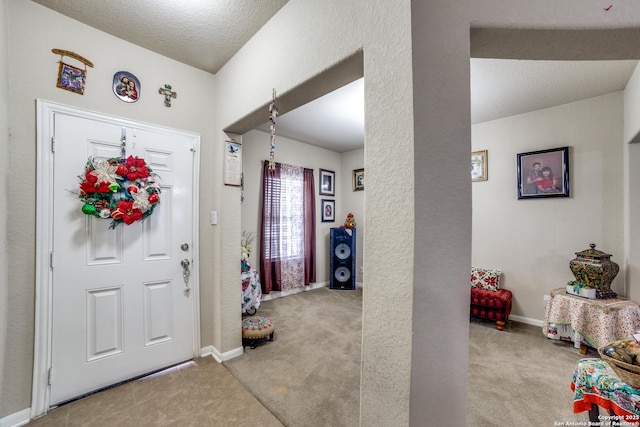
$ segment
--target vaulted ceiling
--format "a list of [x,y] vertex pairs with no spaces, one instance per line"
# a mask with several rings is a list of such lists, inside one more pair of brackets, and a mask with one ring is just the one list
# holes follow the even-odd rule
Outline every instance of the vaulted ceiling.
[[[288,0],[181,0],[120,0],[98,1],[74,0],[31,0],[95,28],[178,61],[214,74],[268,21],[286,4]],[[637,60],[584,61],[580,60],[527,60],[471,58],[471,117],[473,123],[488,121],[623,90],[637,64]],[[359,80],[279,117],[277,121],[277,131],[279,135],[328,148],[340,152],[361,148],[364,143],[364,81]],[[258,129],[268,131],[268,125],[263,125]]]

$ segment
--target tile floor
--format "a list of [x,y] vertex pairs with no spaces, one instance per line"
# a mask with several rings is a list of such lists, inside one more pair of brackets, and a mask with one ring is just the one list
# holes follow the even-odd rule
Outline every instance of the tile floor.
[[241,427],[247,426],[282,427],[281,423],[227,371],[225,367],[209,356],[167,370],[160,373],[121,385],[95,394],[52,410],[47,415],[31,421],[26,425],[30,427],[123,426],[174,426]]

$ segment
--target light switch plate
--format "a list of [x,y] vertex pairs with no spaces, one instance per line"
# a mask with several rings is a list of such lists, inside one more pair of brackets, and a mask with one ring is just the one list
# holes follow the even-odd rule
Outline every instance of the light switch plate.
[[217,211],[211,211],[210,215],[210,219],[211,225],[217,225],[218,222]]

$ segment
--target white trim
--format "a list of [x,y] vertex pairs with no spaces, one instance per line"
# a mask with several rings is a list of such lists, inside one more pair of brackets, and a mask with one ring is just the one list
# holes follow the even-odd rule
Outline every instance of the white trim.
[[18,412],[9,415],[5,417],[0,419],[0,427],[16,427],[20,426],[25,425],[30,422],[30,414],[31,410],[29,407]]
[[273,291],[268,294],[263,294],[262,301],[267,301],[269,300],[287,296],[296,294],[328,286],[330,282],[322,282],[320,283],[316,283],[289,291]]
[[542,328],[543,324],[543,320],[534,319],[516,315],[510,315],[508,319],[516,321],[518,322],[535,326],[538,326]]
[[[53,158],[51,150],[51,140],[54,135],[54,114],[61,113],[72,116],[116,123],[126,126],[142,128],[162,129],[171,133],[194,137],[193,156],[193,215],[192,258],[194,266],[199,266],[199,242],[198,238],[199,222],[199,181],[200,135],[193,133],[94,112],[64,105],[37,98],[37,157],[36,262],[34,363],[30,417],[34,418],[47,413],[50,401],[48,381],[48,372],[51,365],[51,336],[52,302],[51,297],[52,275],[49,258],[53,245],[53,216],[51,212],[53,208]],[[194,331],[193,354],[196,358],[200,343],[199,267],[192,270],[191,293],[193,300],[193,323]]]
[[244,347],[239,347],[224,353],[220,353],[214,346],[208,346],[201,349],[202,356],[206,356],[210,355],[219,363],[229,360],[242,355],[244,352]]

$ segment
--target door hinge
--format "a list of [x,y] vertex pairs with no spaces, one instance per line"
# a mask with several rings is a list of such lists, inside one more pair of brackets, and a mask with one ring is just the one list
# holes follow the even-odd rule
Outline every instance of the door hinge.
[[48,370],[47,379],[47,384],[50,385],[52,384],[52,379],[53,373],[52,368],[51,366]]
[[51,152],[54,153],[55,153],[55,137],[51,137]]
[[50,252],[50,268],[53,269],[55,265],[55,257],[54,252]]

